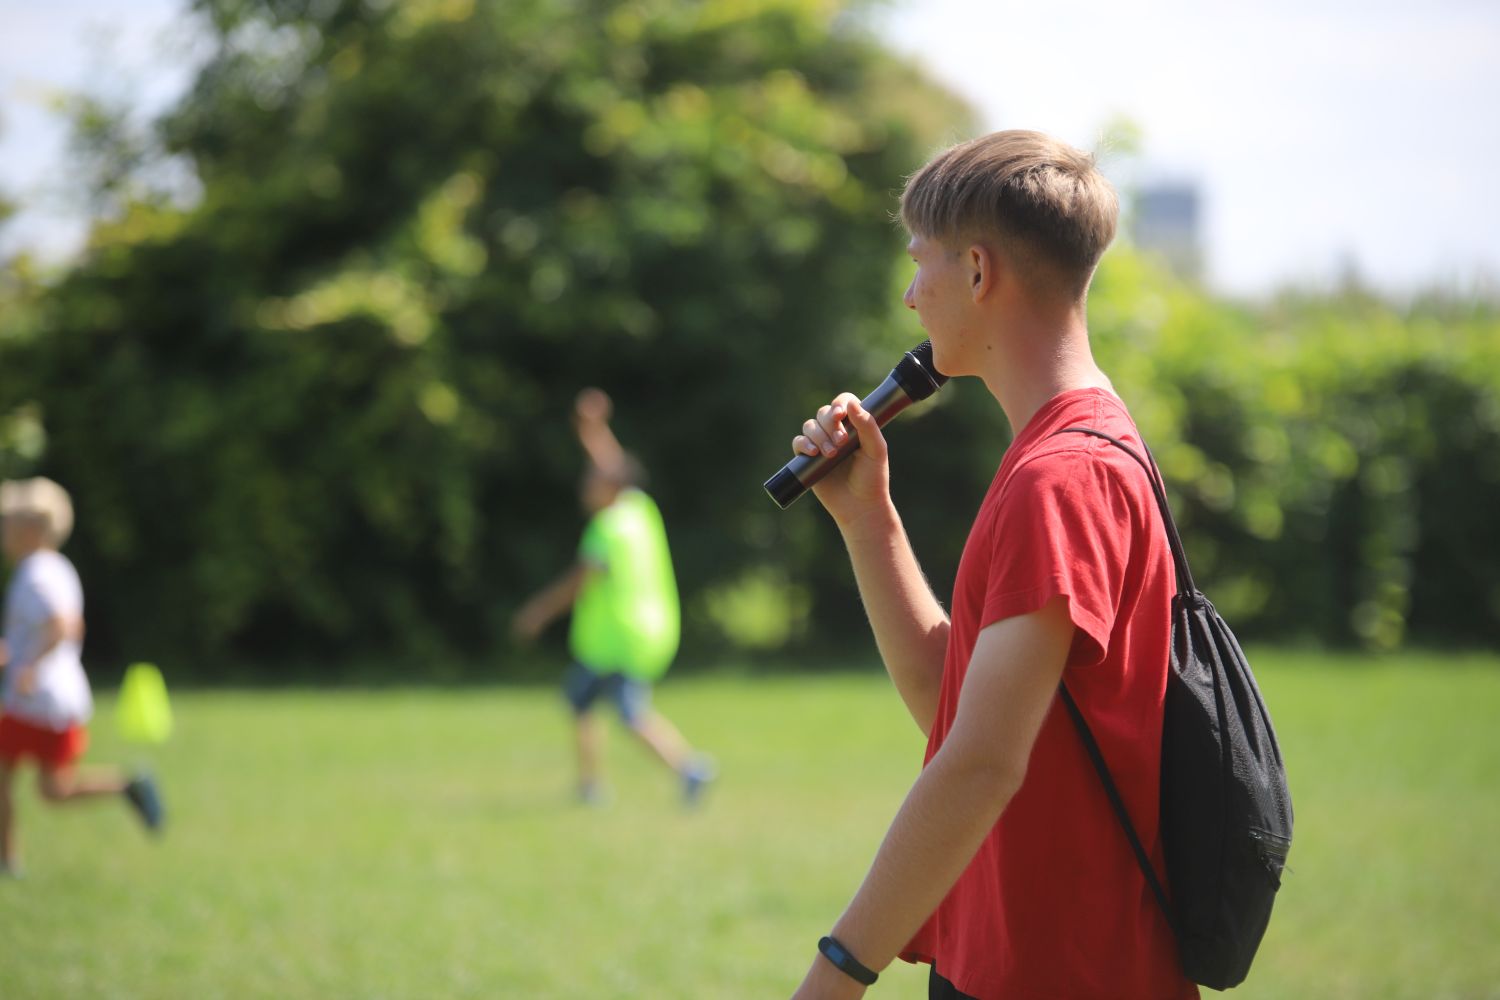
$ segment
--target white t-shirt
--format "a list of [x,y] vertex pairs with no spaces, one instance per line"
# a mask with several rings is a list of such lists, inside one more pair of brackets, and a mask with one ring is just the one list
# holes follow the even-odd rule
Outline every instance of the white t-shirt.
[[4,712],[34,725],[61,731],[91,718],[93,706],[90,687],[81,663],[81,642],[65,636],[37,665],[35,689],[24,695],[17,690],[18,666],[32,662],[45,641],[47,623],[55,617],[82,618],[83,597],[80,579],[70,561],[58,552],[42,549],[28,555],[16,566],[5,596],[4,634],[10,660],[4,672]]

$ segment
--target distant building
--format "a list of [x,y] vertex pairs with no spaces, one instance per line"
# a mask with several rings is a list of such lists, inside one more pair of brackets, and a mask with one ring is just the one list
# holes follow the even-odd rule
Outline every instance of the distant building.
[[1172,181],[1142,184],[1135,193],[1130,222],[1131,235],[1136,246],[1147,253],[1158,255],[1165,260],[1173,272],[1183,279],[1196,282],[1202,278],[1204,267],[1201,233],[1201,201],[1197,184]]

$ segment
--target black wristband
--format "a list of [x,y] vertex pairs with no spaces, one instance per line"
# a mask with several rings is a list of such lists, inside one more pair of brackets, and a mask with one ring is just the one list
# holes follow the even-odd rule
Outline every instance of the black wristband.
[[878,974],[863,964],[846,948],[831,936],[823,936],[818,943],[818,948],[821,954],[837,968],[846,975],[865,986],[873,985],[878,978]]

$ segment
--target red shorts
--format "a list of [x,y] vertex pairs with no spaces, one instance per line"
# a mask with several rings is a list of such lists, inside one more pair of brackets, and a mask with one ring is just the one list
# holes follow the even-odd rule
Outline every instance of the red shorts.
[[76,761],[85,750],[88,742],[88,735],[85,726],[75,724],[60,732],[38,726],[9,715],[0,715],[0,761],[12,766],[27,757],[34,757],[42,767],[53,769],[67,767]]

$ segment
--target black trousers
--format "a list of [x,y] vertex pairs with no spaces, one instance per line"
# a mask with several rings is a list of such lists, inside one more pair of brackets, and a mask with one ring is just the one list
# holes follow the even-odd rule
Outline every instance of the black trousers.
[[928,999],[933,1000],[977,1000],[972,997],[957,990],[952,984],[937,973],[934,966],[930,973]]

